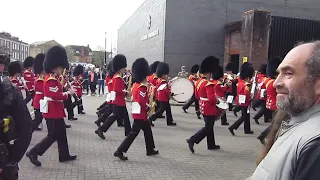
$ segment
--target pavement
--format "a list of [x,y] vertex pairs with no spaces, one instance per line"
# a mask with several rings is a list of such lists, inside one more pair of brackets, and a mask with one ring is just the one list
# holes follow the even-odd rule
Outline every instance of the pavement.
[[[155,127],[152,127],[156,148],[161,154],[151,157],[146,156],[143,133],[140,133],[128,151],[127,155],[129,160],[124,162],[113,156],[114,152],[124,139],[124,129],[113,125],[106,134],[105,132],[106,140],[101,140],[94,132],[97,127],[93,122],[98,118],[95,113],[97,107],[104,101],[104,97],[83,96],[84,107],[86,114],[75,116],[80,119],[76,121],[66,121],[67,124],[71,124],[72,128],[67,130],[70,153],[78,156],[77,160],[65,163],[59,163],[58,158],[58,150],[56,142],[39,160],[42,162],[42,167],[36,167],[25,157],[21,160],[19,174],[21,180],[105,180],[103,179],[134,180],[206,180],[243,180],[250,176],[255,168],[255,161],[260,152],[262,147],[256,136],[266,128],[267,124],[261,123],[257,125],[252,121],[252,130],[256,133],[252,135],[245,135],[243,131],[243,125],[235,132],[236,136],[231,135],[226,126],[221,126],[219,121],[216,122],[214,129],[215,133],[216,143],[221,146],[221,149],[212,151],[206,149],[206,140],[195,146],[195,155],[189,151],[186,140],[204,125],[203,121],[196,118],[194,108],[190,107],[187,114],[182,112],[181,107],[177,106],[172,106],[173,117],[178,126],[170,127],[166,126],[165,119],[158,119],[155,123]],[[46,128],[42,131],[34,133],[30,147],[35,146],[46,134]],[[236,119],[232,113],[227,112],[228,122],[233,123]],[[130,104],[128,104],[128,112],[130,109]]]

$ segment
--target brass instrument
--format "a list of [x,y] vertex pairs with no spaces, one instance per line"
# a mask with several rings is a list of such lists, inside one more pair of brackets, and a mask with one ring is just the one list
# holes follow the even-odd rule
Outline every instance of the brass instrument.
[[126,98],[129,99],[131,99],[132,91],[132,75],[130,75],[129,78],[127,85],[127,89],[125,90],[127,94],[126,93]]
[[156,86],[155,86],[151,84],[149,84],[150,88],[149,86],[149,94],[150,92],[149,99],[149,106],[150,106],[148,111],[147,114],[149,118],[153,113],[154,115],[156,104],[156,103],[154,99],[154,93]]
[[[64,88],[68,91],[71,89],[73,89],[71,83],[70,83],[68,78],[65,77],[66,73],[66,69],[64,69],[63,74],[61,76],[61,81],[60,81]],[[73,96],[75,98],[76,102],[80,101],[80,99],[76,93],[74,93]]]
[[252,79],[252,83],[250,92],[251,94],[251,99],[253,99],[255,95],[257,82],[256,81],[257,76],[258,72],[259,71],[255,71],[255,73]]

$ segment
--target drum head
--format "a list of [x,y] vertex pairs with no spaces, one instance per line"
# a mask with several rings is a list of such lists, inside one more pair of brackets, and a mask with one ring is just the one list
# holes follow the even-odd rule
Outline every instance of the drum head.
[[218,108],[225,110],[229,108],[228,104],[224,102],[219,101],[221,102],[215,106],[219,107]]
[[180,102],[185,102],[189,100],[193,95],[194,91],[194,87],[192,83],[191,83],[189,79],[183,78],[174,78],[171,84],[171,92],[178,95],[176,95],[172,97],[175,101]]

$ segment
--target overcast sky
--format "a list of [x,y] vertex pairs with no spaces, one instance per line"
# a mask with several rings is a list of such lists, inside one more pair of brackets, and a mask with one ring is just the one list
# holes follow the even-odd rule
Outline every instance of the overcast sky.
[[53,40],[53,39],[63,45],[88,45],[88,43],[93,50],[100,46],[104,47],[104,42],[105,32],[107,32],[107,40],[108,44],[107,48],[109,49],[111,43],[110,38],[112,33],[113,45],[115,45],[117,37],[117,30],[125,21],[145,0],[0,0],[1,8],[1,13],[0,32],[5,31],[10,33],[14,36],[18,36],[22,40],[30,44],[37,41]]

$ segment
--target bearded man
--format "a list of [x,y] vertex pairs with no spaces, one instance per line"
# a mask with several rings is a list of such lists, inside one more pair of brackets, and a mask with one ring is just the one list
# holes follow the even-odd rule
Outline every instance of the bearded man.
[[265,180],[269,179],[276,180],[316,180],[320,179],[320,173],[319,169],[320,165],[320,41],[302,44],[297,46],[288,53],[278,68],[279,74],[274,83],[277,93],[277,108],[286,112],[292,117],[288,120],[283,122],[278,132],[277,139],[264,159],[260,162],[251,179],[254,180]]

